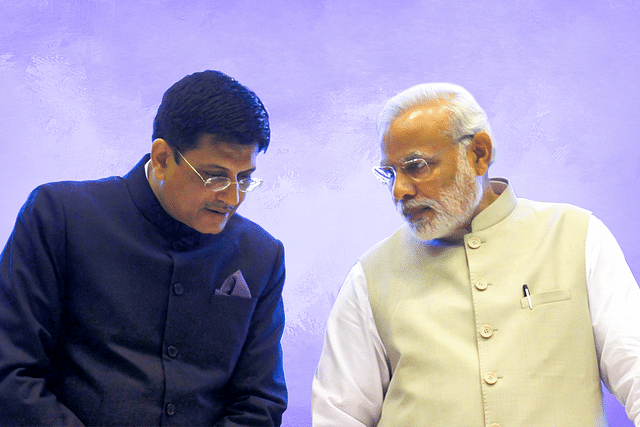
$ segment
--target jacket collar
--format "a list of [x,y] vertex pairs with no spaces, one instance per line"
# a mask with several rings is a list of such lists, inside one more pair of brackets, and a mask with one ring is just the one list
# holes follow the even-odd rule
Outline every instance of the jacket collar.
[[478,232],[494,226],[506,218],[515,208],[517,204],[517,197],[512,187],[507,179],[503,178],[492,178],[490,181],[494,191],[500,196],[492,203],[483,210],[472,220],[471,225],[472,232]]
[[174,249],[179,251],[197,247],[204,236],[215,239],[220,238],[224,232],[217,235],[205,235],[190,227],[176,220],[166,212],[158,200],[151,187],[147,178],[145,166],[151,157],[147,153],[130,172],[123,177],[129,190],[131,196],[134,203],[142,215],[151,223],[158,228],[159,232],[170,241]]

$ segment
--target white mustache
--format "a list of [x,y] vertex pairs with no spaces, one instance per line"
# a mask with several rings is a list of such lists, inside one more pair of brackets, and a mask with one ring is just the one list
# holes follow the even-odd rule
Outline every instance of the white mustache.
[[404,216],[408,215],[409,211],[416,208],[430,208],[436,210],[441,207],[441,204],[434,200],[430,199],[413,199],[411,200],[402,200],[396,203],[396,208],[400,214]]

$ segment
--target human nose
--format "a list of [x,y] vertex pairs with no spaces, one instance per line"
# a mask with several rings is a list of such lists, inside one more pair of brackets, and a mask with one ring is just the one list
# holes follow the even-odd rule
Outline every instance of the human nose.
[[243,197],[239,190],[239,184],[236,182],[231,182],[229,186],[223,190],[217,192],[217,199],[222,201],[228,205],[236,207],[239,204]]
[[416,188],[415,184],[412,179],[408,177],[401,171],[397,171],[393,185],[393,197],[395,201],[406,199],[404,198],[412,197],[416,195]]

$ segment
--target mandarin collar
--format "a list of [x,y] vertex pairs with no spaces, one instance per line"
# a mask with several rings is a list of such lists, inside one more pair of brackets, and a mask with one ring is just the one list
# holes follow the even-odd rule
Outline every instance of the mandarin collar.
[[415,236],[406,222],[401,226],[407,236],[419,246],[423,246],[429,250],[446,246],[455,246],[463,244],[465,235],[471,233],[483,231],[497,224],[506,218],[515,208],[517,204],[517,197],[508,180],[504,178],[491,178],[490,182],[494,192],[499,195],[497,199],[472,219],[470,227],[453,234],[453,235],[426,241],[422,240]]
[[199,246],[202,239],[211,240],[216,240],[222,237],[224,232],[214,235],[200,233],[196,230],[176,220],[166,212],[158,200],[149,183],[147,177],[145,167],[150,158],[150,154],[146,154],[138,163],[124,178],[134,203],[143,216],[151,223],[158,228],[161,234],[167,238],[174,249],[179,251],[186,250]]
[[507,179],[503,178],[491,178],[490,182],[494,192],[500,196],[497,199],[474,217],[471,223],[471,232],[479,232],[485,230],[497,224],[506,218],[515,208],[517,204],[517,197],[512,187]]

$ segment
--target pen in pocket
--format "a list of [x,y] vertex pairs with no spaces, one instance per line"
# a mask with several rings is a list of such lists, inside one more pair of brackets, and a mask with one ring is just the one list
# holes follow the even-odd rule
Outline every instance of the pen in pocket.
[[530,293],[530,292],[528,287],[526,283],[523,287],[524,296],[527,298],[529,307],[531,311],[533,308]]

